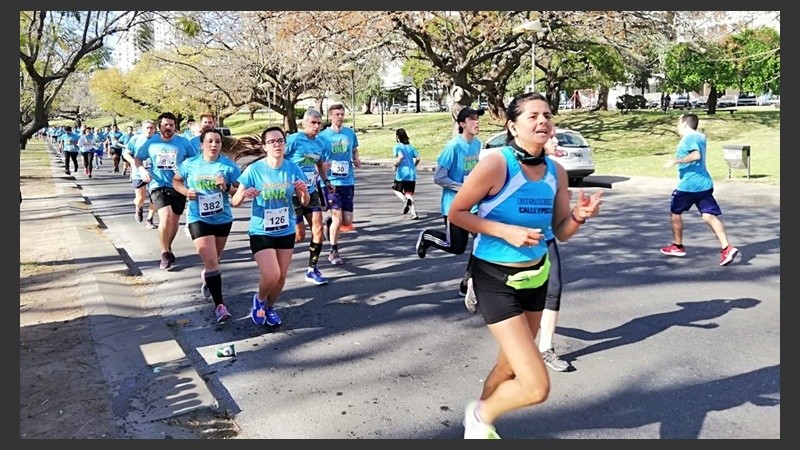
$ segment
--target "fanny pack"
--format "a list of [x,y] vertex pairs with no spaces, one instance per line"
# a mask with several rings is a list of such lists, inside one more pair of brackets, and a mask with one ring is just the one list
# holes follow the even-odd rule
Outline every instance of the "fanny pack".
[[543,264],[538,269],[527,270],[519,272],[513,275],[509,275],[506,284],[508,286],[518,290],[523,289],[532,289],[540,287],[547,281],[551,264],[549,259],[549,255],[545,255]]

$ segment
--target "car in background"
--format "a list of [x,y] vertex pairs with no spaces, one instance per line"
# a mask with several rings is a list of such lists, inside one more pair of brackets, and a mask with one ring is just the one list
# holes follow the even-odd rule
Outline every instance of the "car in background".
[[231,136],[232,134],[230,128],[226,127],[217,127],[216,130],[218,130],[223,137],[226,136]]
[[671,105],[672,109],[687,109],[693,107],[689,99],[688,95],[679,95],[672,100]]
[[717,99],[717,108],[724,108],[735,107],[737,104],[737,100],[735,96],[731,95],[723,95]]
[[740,94],[737,99],[736,106],[757,106],[757,99],[755,95],[751,94]]
[[693,107],[696,108],[707,108],[708,104],[708,97],[706,96],[700,96],[702,97],[698,97],[691,101]]
[[[570,186],[575,186],[580,184],[586,176],[593,174],[596,169],[595,163],[593,159],[593,149],[582,135],[578,132],[574,130],[565,128],[556,128],[556,137],[558,141],[558,146],[555,155],[550,156],[553,160],[561,165],[567,172],[568,180]],[[503,131],[493,135],[484,142],[482,148],[485,149],[502,147],[506,145],[507,132]]]

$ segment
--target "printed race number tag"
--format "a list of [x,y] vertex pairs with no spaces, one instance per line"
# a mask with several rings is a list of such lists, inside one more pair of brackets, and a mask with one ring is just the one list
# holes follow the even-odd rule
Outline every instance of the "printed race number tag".
[[208,217],[219,213],[223,211],[223,200],[222,193],[213,193],[215,194],[206,195],[198,194],[199,212],[201,217]]
[[266,209],[263,216],[264,228],[265,231],[276,231],[284,229],[289,226],[289,220],[288,207]]
[[331,174],[335,176],[347,176],[349,172],[349,161],[331,161]]

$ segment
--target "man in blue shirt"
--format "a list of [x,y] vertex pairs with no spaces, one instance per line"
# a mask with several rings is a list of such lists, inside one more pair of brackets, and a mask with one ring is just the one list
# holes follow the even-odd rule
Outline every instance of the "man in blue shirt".
[[326,202],[331,216],[327,218],[325,229],[331,245],[329,260],[332,264],[341,265],[343,261],[339,254],[338,242],[341,231],[353,230],[354,191],[355,183],[354,168],[360,168],[361,164],[358,154],[358,141],[355,131],[351,128],[343,127],[345,112],[345,107],[341,103],[330,105],[328,112],[331,122],[331,126],[320,132],[319,136],[323,138],[329,143],[330,155],[328,177],[335,190],[326,192]]
[[70,167],[70,161],[74,162],[73,163],[75,173],[78,171],[78,159],[77,159],[79,151],[77,144],[80,137],[80,134],[73,132],[72,126],[64,126],[63,133],[58,136],[58,140],[64,156],[65,170],[65,174],[69,175],[71,174]]
[[[173,188],[172,183],[175,172],[184,160],[196,155],[195,149],[187,139],[175,134],[177,119],[175,115],[170,112],[166,112],[159,115],[158,122],[160,134],[152,137],[136,150],[134,161],[136,168],[144,182],[148,184],[150,201],[154,204],[159,216],[158,230],[162,253],[161,257],[160,268],[165,269],[171,268],[176,260],[171,248],[178,230],[180,217],[186,206],[186,197],[178,192]],[[149,159],[151,163],[149,169],[144,167],[144,161]]]
[[327,159],[329,155],[329,145],[325,139],[319,136],[322,120],[320,112],[310,108],[304,115],[302,122],[303,130],[288,136],[286,145],[285,158],[296,163],[306,175],[310,200],[307,206],[302,206],[296,200],[294,204],[296,219],[296,243],[305,238],[305,229],[303,218],[307,220],[311,228],[311,241],[309,245],[309,263],[305,280],[319,286],[327,284],[328,280],[320,272],[318,268],[318,261],[322,248],[323,238],[322,201],[317,182],[319,177],[326,189],[333,190],[331,182],[327,177]]
[[721,246],[720,266],[728,265],[733,261],[739,252],[737,248],[730,245],[724,225],[718,217],[722,212],[713,195],[713,180],[706,167],[707,139],[705,135],[697,130],[699,119],[696,114],[682,114],[678,120],[677,129],[681,139],[678,145],[675,156],[663,165],[666,170],[678,165],[679,184],[671,195],[670,212],[673,243],[660,249],[661,253],[670,256],[682,257],[686,255],[685,249],[682,243],[683,223],[681,214],[696,206],[702,218],[715,234]]

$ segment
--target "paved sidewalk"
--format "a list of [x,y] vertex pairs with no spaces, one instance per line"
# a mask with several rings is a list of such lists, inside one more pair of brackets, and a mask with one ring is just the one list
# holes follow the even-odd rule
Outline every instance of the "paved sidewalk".
[[60,208],[47,208],[46,204],[52,204],[52,198],[25,198],[20,207],[20,221],[32,221],[43,216],[60,217],[63,225],[62,234],[81,276],[80,283],[81,302],[91,325],[91,331],[101,370],[108,384],[116,415],[122,422],[126,437],[148,439],[169,436],[181,438],[197,438],[202,437],[183,427],[167,425],[165,419],[201,410],[215,410],[218,403],[177,342],[164,319],[147,311],[142,298],[124,277],[139,274],[138,268],[130,267],[123,256],[103,232],[105,225],[97,220],[90,203],[84,196],[74,177],[63,175],[63,167],[51,151],[51,181],[55,186]]

